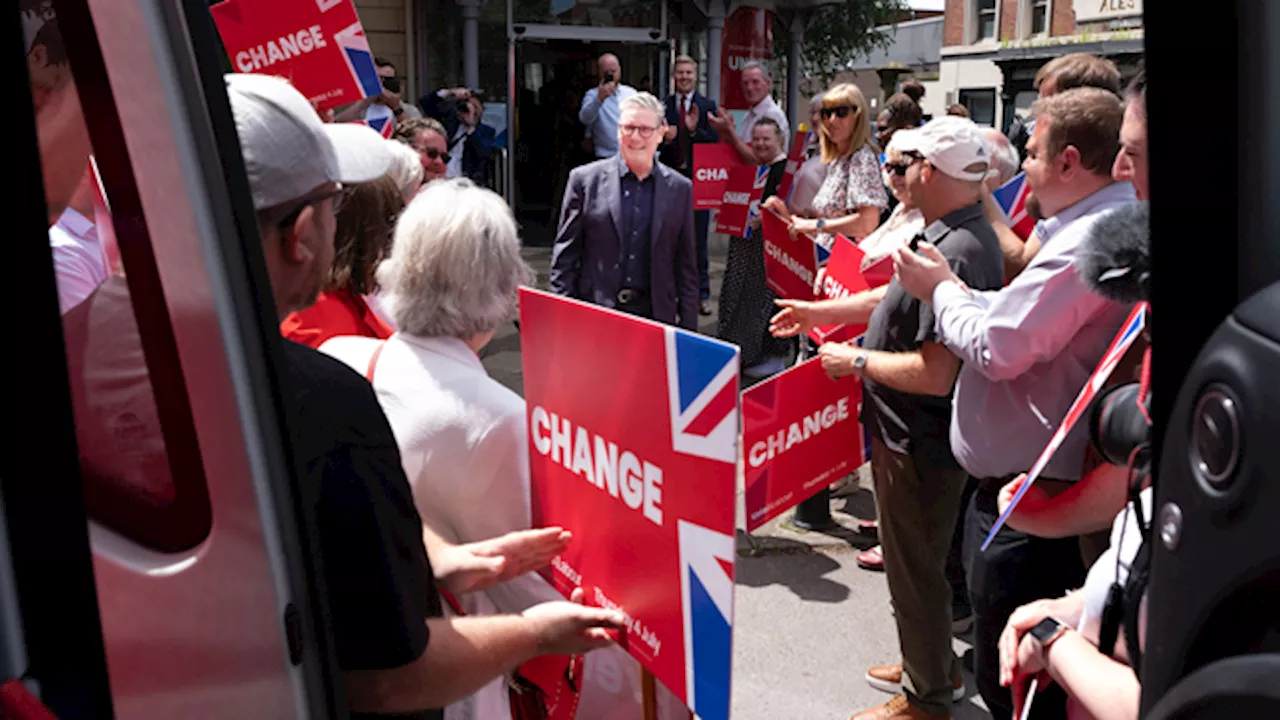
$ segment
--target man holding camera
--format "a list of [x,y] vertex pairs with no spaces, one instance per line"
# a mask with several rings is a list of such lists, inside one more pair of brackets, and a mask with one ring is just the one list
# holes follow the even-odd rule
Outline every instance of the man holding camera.
[[607,53],[600,56],[597,62],[598,73],[600,78],[598,87],[589,89],[584,95],[578,118],[587,129],[587,136],[593,141],[596,158],[610,158],[619,153],[618,128],[622,101],[638,93],[634,88],[621,83],[620,62],[614,54]]
[[496,134],[493,128],[482,124],[484,105],[479,96],[482,92],[464,88],[440,89],[421,99],[426,115],[439,121],[444,128],[449,157],[446,178],[465,176],[480,186],[489,186],[489,160],[496,145]]
[[383,116],[393,118],[393,124],[409,119],[422,117],[422,112],[411,103],[402,100],[402,86],[394,65],[383,57],[375,57],[374,61],[383,89],[380,94],[364,98],[348,106],[334,116],[336,122],[368,121]]
[[[1031,189],[1027,210],[1040,219],[1036,230],[1044,245],[1031,263],[1003,291],[975,292],[954,276],[934,247],[921,243],[920,253],[897,252],[898,279],[909,292],[935,308],[938,339],[963,361],[955,394],[949,442],[957,460],[979,483],[965,517],[965,565],[975,618],[975,675],[979,689],[994,718],[1010,718],[1013,707],[1009,690],[999,685],[998,638],[1015,608],[1041,598],[1058,597],[1084,581],[1084,568],[1077,538],[1045,539],[1003,527],[985,552],[978,549],[998,516],[998,491],[1013,477],[1030,469],[1108,347],[1131,308],[1092,293],[1077,270],[1078,251],[1096,221],[1108,211],[1134,201],[1132,185],[1113,182],[1110,171],[1119,148],[1122,107],[1116,94],[1097,88],[1078,88],[1039,100],[1031,109],[1036,120],[1023,166]],[[1048,464],[1037,484],[1048,494],[1062,493],[1081,478],[1087,441],[1087,425],[1078,423]],[[1049,718],[1063,714],[1063,695],[1053,699],[1042,695],[1035,703]]]

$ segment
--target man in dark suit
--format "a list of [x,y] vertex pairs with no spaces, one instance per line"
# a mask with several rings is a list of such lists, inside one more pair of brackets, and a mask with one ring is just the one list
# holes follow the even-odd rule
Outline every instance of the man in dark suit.
[[550,285],[555,293],[696,331],[698,316],[698,284],[691,181],[654,159],[666,129],[662,103],[649,93],[639,93],[622,101],[618,131],[620,154],[573,169],[569,176],[552,258]]
[[[693,170],[693,144],[714,143],[719,141],[719,134],[711,128],[708,119],[718,108],[714,101],[696,92],[698,65],[690,56],[683,55],[676,58],[673,69],[676,91],[665,99],[665,115],[667,124],[660,155],[661,162],[677,170],[687,178],[691,178]],[[708,245],[708,235],[710,211],[695,211],[695,227],[697,242],[697,257],[700,285],[699,289],[700,311],[702,315],[710,315],[710,287]]]

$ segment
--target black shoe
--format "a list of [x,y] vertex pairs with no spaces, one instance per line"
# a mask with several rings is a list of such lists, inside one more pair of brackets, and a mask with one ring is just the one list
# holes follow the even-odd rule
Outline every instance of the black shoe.
[[709,316],[712,314],[712,310],[711,305],[709,300],[700,300],[699,311],[701,316]]

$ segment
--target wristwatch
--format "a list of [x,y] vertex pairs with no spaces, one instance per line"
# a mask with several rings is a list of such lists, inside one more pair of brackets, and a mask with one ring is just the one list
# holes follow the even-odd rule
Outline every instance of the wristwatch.
[[815,227],[818,232],[822,232],[824,228],[826,223],[824,218],[818,218]]
[[1041,644],[1041,654],[1047,652],[1048,648],[1071,627],[1054,617],[1046,617],[1031,629],[1030,634]]
[[868,357],[866,353],[862,352],[855,356],[853,363],[853,368],[856,375],[862,378],[866,366]]

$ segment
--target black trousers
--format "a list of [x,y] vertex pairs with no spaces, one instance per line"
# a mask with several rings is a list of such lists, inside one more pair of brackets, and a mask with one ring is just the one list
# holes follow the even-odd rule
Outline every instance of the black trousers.
[[[1025,534],[1003,526],[986,552],[980,551],[982,543],[998,517],[997,496],[1004,479],[981,480],[970,501],[965,519],[964,562],[974,617],[974,671],[977,687],[995,720],[1006,720],[1012,717],[1011,690],[1000,686],[998,640],[1010,616],[1018,607],[1039,599],[1055,598],[1083,585],[1085,574],[1078,538],[1046,539]],[[1033,704],[1032,718],[1065,718],[1065,694],[1055,684],[1048,691],[1038,692]]]

